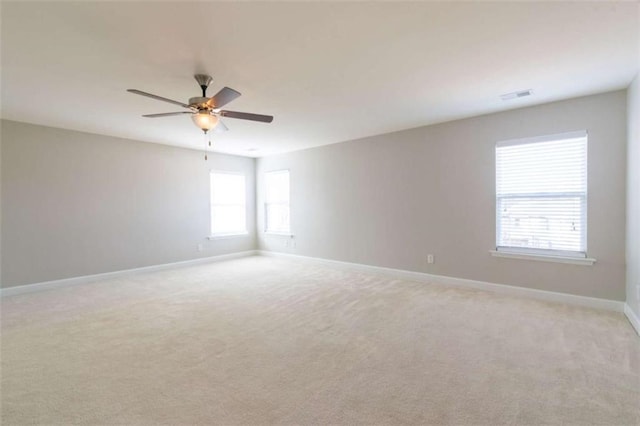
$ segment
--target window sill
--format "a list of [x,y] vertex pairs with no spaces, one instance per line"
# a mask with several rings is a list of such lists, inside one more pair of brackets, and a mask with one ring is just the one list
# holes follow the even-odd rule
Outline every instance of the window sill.
[[276,236],[293,238],[294,236],[293,234],[284,232],[265,231],[264,234],[270,236]]
[[249,232],[236,232],[238,233],[218,234],[214,234],[207,237],[208,240],[216,240],[233,238],[238,237],[247,236]]
[[588,266],[592,266],[597,260],[593,258],[584,258],[561,256],[557,256],[516,252],[490,250],[491,255],[495,257],[509,258],[514,259],[528,260],[550,262],[579,265]]

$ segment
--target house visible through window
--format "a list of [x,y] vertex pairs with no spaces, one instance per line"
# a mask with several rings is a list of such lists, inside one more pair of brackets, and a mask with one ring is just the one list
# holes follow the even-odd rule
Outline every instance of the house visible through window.
[[246,198],[245,175],[228,172],[218,172],[212,171],[210,175],[211,225],[211,234],[214,236],[243,234],[247,233],[246,214]]
[[576,257],[586,257],[587,213],[587,135],[585,131],[498,143],[496,147],[496,250],[536,254]]
[[290,205],[289,170],[281,170],[266,173],[265,178],[265,231],[272,233],[290,234]]

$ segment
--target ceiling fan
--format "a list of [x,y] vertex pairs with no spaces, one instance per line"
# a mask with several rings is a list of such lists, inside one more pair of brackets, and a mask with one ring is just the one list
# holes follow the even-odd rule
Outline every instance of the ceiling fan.
[[143,115],[143,117],[154,118],[190,114],[194,124],[198,127],[206,134],[209,130],[224,131],[229,130],[220,119],[220,117],[225,117],[269,123],[273,122],[273,116],[241,112],[225,110],[219,109],[241,95],[237,90],[225,87],[212,97],[208,98],[206,94],[207,89],[212,81],[212,77],[204,74],[195,74],[195,78],[202,91],[202,97],[193,97],[189,99],[188,103],[184,103],[135,89],[127,89],[128,92],[148,97],[154,99],[178,105],[189,110],[185,111],[164,113],[150,114]]

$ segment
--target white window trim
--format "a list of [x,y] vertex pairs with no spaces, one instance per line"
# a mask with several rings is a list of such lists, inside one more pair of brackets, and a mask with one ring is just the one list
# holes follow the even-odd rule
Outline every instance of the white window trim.
[[[582,197],[586,207],[582,210],[584,226],[582,230],[583,234],[584,246],[585,252],[575,252],[544,250],[535,249],[535,248],[499,246],[494,250],[490,250],[491,256],[505,258],[527,260],[541,261],[589,266],[595,264],[596,258],[588,258],[586,253],[587,249],[587,210],[588,186],[587,190],[583,193],[526,194],[522,196],[527,198],[540,197],[547,197],[551,196],[561,198],[569,196],[576,196]],[[497,142],[496,147],[500,147],[551,141],[563,139],[588,138],[588,132],[585,130],[576,131],[532,137],[514,139]],[[495,214],[496,222],[496,243],[499,233],[500,222],[496,210]],[[496,207],[498,198],[513,198],[506,195],[496,196]]]
[[[249,234],[248,227],[248,215],[247,208],[248,204],[247,189],[247,176],[245,172],[236,170],[209,169],[209,175],[210,177],[209,182],[211,182],[211,176],[215,173],[221,174],[238,175],[244,177],[245,185],[245,201],[244,205],[245,211],[245,227],[244,231],[240,231],[225,233],[213,233],[211,227],[211,217],[213,204],[211,198],[209,201],[209,230],[210,234],[206,238],[209,240],[216,240],[227,239],[245,236]],[[229,204],[226,206],[230,206],[233,204]],[[235,205],[240,206],[240,203]]]
[[249,231],[244,231],[246,232],[223,233],[219,233],[210,235],[206,238],[209,240],[213,240],[228,239],[232,238],[245,236],[249,235]]
[[554,141],[564,139],[572,139],[588,137],[588,132],[585,130],[579,130],[581,131],[576,131],[554,134],[532,137],[514,139],[497,142],[495,146],[499,147],[533,143]]
[[295,237],[295,235],[291,233],[282,232],[268,231],[264,231],[264,233],[265,235],[274,236],[284,237],[293,238]]
[[[264,204],[264,210],[263,214],[264,224],[264,234],[268,235],[286,237],[294,238],[294,235],[291,230],[292,226],[291,225],[291,174],[290,169],[277,169],[264,172],[266,182],[266,174],[284,173],[288,173],[289,179],[289,203],[270,203],[265,200],[263,204]],[[268,205],[275,205],[280,204],[284,205],[286,204],[289,208],[289,230],[285,232],[272,230],[267,229],[268,220],[267,217]]]
[[539,261],[561,263],[587,266],[591,266],[597,262],[595,258],[568,256],[564,256],[541,254],[537,254],[530,252],[513,251],[506,249],[501,249],[499,250],[490,250],[491,255],[495,257],[514,259]]

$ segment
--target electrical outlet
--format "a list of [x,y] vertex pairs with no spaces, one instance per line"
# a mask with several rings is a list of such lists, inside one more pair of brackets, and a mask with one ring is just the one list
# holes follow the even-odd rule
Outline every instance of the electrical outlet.
[[295,240],[291,240],[291,247],[294,248],[296,247],[296,242]]
[[430,254],[427,257],[427,263],[429,264],[433,264],[435,260],[434,259],[434,255]]
[[197,250],[198,252],[202,252],[204,248],[203,244],[201,243],[200,242],[197,246]]

